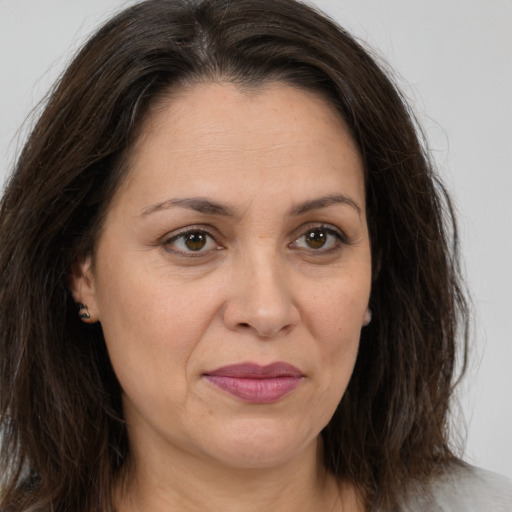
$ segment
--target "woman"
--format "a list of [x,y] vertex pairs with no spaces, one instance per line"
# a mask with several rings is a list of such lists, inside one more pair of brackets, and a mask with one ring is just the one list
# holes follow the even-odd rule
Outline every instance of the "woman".
[[1,511],[262,510],[422,510],[511,509],[511,484],[464,465],[452,451],[447,436],[447,412],[455,378],[456,340],[465,344],[467,312],[457,267],[456,236],[449,199],[433,171],[400,94],[367,53],[349,35],[319,13],[293,0],[208,0],[201,2],[148,0],[126,10],[107,23],[84,47],[61,79],[23,151],[5,193],[0,214],[1,247],[2,416],[4,480]]

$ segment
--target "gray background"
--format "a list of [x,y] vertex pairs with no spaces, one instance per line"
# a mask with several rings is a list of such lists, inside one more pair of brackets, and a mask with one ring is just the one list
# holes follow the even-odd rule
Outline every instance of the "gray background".
[[[389,62],[400,85],[413,105],[423,125],[439,168],[454,197],[459,214],[467,279],[473,295],[476,323],[471,368],[460,391],[462,410],[467,426],[466,459],[480,466],[512,476],[512,406],[510,388],[512,384],[512,337],[509,330],[512,317],[512,54],[512,0],[320,0],[318,5]],[[20,126],[87,36],[103,19],[132,1],[108,0],[0,0],[0,182],[4,179],[26,132]],[[454,417],[461,424],[458,412]]]

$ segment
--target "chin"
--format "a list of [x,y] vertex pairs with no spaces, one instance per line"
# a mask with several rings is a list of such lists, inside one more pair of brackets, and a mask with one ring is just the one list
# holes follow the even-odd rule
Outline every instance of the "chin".
[[287,428],[280,424],[268,425],[254,425],[240,425],[235,429],[225,431],[225,438],[209,445],[210,454],[228,466],[243,469],[267,469],[284,465],[301,456],[310,449],[316,450],[317,435],[305,435],[298,426]]

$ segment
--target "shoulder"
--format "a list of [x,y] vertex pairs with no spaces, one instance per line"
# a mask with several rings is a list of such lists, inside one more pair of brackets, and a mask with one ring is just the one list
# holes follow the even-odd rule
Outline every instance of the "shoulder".
[[429,510],[431,512],[481,512],[485,511],[502,512],[512,512],[512,480],[492,472],[470,466],[465,465],[453,467],[442,474],[434,478],[420,491],[414,492],[404,504],[404,509],[409,512]]

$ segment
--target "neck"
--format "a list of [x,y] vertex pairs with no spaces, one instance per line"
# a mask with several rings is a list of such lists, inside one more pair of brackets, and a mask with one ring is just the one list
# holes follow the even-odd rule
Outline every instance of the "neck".
[[243,512],[270,510],[274,512],[323,510],[333,512],[359,510],[355,505],[355,494],[346,486],[339,485],[333,476],[326,472],[320,460],[320,445],[316,442],[309,446],[294,460],[275,467],[260,469],[234,468],[184,453],[174,453],[172,457],[164,458],[158,454],[145,453],[144,457],[134,454],[127,468],[123,480],[116,492],[116,512],[133,512],[143,510],[150,512],[166,512],[170,510],[182,512],[197,511],[212,512],[221,510]]

